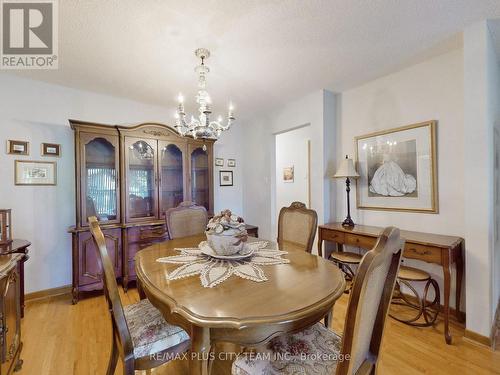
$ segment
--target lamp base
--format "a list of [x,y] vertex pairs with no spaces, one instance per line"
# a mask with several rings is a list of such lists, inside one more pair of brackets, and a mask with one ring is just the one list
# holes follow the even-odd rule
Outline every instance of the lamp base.
[[355,224],[351,218],[349,217],[348,217],[342,222],[342,226],[345,227],[354,227],[355,225]]

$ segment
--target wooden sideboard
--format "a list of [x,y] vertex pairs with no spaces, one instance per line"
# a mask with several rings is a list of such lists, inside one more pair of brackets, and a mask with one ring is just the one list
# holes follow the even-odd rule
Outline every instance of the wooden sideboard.
[[22,347],[21,336],[21,325],[20,276],[19,271],[20,265],[23,261],[24,254],[15,253],[6,255],[0,255],[0,363],[0,375],[7,375],[20,369],[22,362],[20,355]]
[[[446,343],[451,344],[451,336],[449,332],[449,324],[450,308],[449,304],[451,287],[451,267],[454,263],[456,267],[456,306],[455,313],[458,320],[463,321],[464,317],[460,310],[463,269],[463,258],[464,240],[459,237],[401,230],[401,237],[406,240],[403,257],[440,265],[443,271],[444,279],[444,302],[443,311],[445,328],[444,332]],[[339,223],[331,223],[319,226],[318,254],[323,257],[323,241],[336,242],[338,251],[343,251],[343,245],[358,247],[367,250],[373,247],[384,228],[375,226],[357,225],[352,228],[344,227]]]
[[138,251],[154,243],[168,240],[168,235],[164,218],[166,209],[176,207],[181,201],[192,201],[205,207],[209,213],[213,215],[213,140],[196,140],[192,138],[179,136],[175,130],[165,125],[154,123],[146,123],[131,127],[105,125],[73,120],[69,120],[75,136],[76,225],[68,229],[72,236],[72,262],[73,274],[72,283],[73,303],[78,302],[80,292],[102,290],[102,286],[95,245],[89,230],[87,220],[88,216],[97,216],[104,234],[109,254],[113,262],[117,278],[121,278],[125,291],[130,281],[136,280],[134,258]]
[[253,225],[247,224],[246,223],[246,228],[248,235],[254,237],[258,238],[258,227]]

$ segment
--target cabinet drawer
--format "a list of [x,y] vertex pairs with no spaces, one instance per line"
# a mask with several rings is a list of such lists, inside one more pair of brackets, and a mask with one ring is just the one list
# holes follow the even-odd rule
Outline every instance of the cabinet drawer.
[[365,249],[369,249],[373,248],[376,243],[377,239],[377,238],[373,237],[357,235],[346,233],[345,236],[345,244],[351,246],[359,247]]
[[405,243],[405,249],[403,255],[406,258],[416,259],[431,263],[441,264],[441,250],[440,248],[425,246],[417,244],[409,243]]
[[168,232],[166,226],[167,225],[159,225],[157,226],[141,227],[139,231],[139,240],[141,241],[145,241],[152,240],[150,241],[161,240],[167,240],[168,238]]
[[148,225],[139,227],[135,227],[129,228],[127,233],[128,239],[128,243],[130,244],[148,242],[159,242],[163,241],[168,240],[168,232],[165,224],[160,225]]
[[345,241],[345,235],[343,232],[337,231],[326,230],[322,230],[322,239],[328,241],[330,241],[343,244]]

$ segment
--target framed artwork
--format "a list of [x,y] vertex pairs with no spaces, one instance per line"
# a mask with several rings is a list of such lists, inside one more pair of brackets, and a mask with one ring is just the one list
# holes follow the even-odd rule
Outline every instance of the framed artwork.
[[356,137],[355,142],[357,165],[357,170],[361,177],[357,181],[357,207],[362,209],[406,211],[434,213],[438,212],[437,170],[436,155],[436,120],[411,125]]
[[283,170],[283,181],[286,183],[293,183],[294,181],[294,166],[290,166],[288,167],[284,167]]
[[233,172],[231,171],[219,171],[220,185],[221,186],[233,186]]
[[15,160],[15,185],[57,185],[57,166],[56,162],[33,161]]
[[61,155],[61,146],[60,144],[46,143],[42,143],[42,148],[41,155],[44,156],[49,156],[60,157]]
[[224,159],[222,158],[215,158],[215,166],[223,166],[224,164]]
[[236,167],[236,160],[234,159],[228,159],[227,162],[227,166],[230,167]]
[[9,140],[7,142],[7,154],[24,155],[29,155],[29,142],[25,141]]

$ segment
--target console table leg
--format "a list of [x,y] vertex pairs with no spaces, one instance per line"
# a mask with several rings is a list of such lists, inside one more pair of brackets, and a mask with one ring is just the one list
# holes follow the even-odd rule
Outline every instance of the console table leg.
[[460,311],[461,303],[461,293],[462,289],[463,271],[464,273],[463,266],[464,268],[463,261],[463,249],[464,251],[463,240],[457,249],[456,264],[456,308],[455,306],[456,312],[456,316],[459,322],[464,322],[463,315]]
[[452,339],[449,331],[449,304],[451,284],[450,271],[450,258],[448,252],[443,252],[443,260],[444,282],[444,330],[445,340],[447,344],[451,344]]

